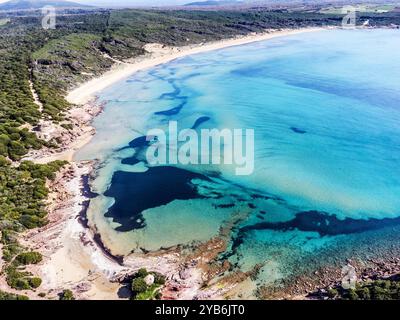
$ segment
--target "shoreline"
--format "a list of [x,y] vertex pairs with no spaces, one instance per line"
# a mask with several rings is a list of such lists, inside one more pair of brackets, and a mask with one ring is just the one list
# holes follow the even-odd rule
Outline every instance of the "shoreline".
[[221,40],[209,43],[204,43],[181,47],[169,47],[158,44],[148,44],[144,47],[147,52],[144,56],[141,56],[130,61],[116,61],[116,64],[108,71],[102,75],[80,85],[76,88],[70,91],[66,97],[67,101],[73,104],[81,105],[87,103],[93,99],[97,93],[116,83],[125,79],[137,72],[173,61],[187,56],[246,44],[263,41],[275,38],[310,32],[322,31],[332,29],[335,27],[311,27],[309,28],[272,30],[267,30],[262,33],[255,33],[244,36],[239,36],[234,38]]
[[[72,163],[70,168],[61,172],[56,182],[50,186],[53,197],[49,199],[49,215],[50,225],[26,234],[24,242],[44,254],[44,260],[37,268],[37,272],[43,279],[42,289],[53,291],[67,288],[72,290],[78,298],[87,299],[93,298],[118,299],[119,279],[143,267],[166,275],[168,284],[165,289],[166,299],[192,299],[198,295],[205,296],[200,290],[203,283],[203,272],[194,260],[189,264],[174,250],[170,252],[161,252],[156,255],[139,255],[115,258],[102,242],[101,235],[84,219],[92,196],[88,193],[86,180],[93,173],[94,162],[76,162],[73,158],[75,153],[92,139],[95,133],[92,122],[95,117],[102,112],[104,106],[98,104],[95,94],[109,86],[130,76],[136,72],[162,64],[189,55],[285,36],[307,32],[327,30],[324,28],[304,28],[306,29],[284,30],[252,35],[205,44],[180,48],[164,47],[158,44],[151,44],[146,46],[148,54],[137,59],[131,63],[117,61],[113,68],[101,76],[82,84],[68,94],[67,99],[70,103],[77,105],[68,112],[73,124],[73,129],[67,132],[59,126],[47,124],[41,134],[49,139],[58,134],[66,137],[58,153],[51,150],[42,150],[30,155],[33,161],[41,163],[57,160],[67,160]],[[220,298],[224,290],[208,290],[207,298]],[[96,281],[91,278],[93,274],[97,275]],[[70,180],[66,185],[62,180]]]
[[[56,160],[68,160],[71,164],[60,172],[55,182],[50,184],[51,195],[48,200],[49,225],[26,233],[23,237],[22,243],[42,253],[44,258],[43,262],[33,268],[34,273],[39,274],[43,280],[41,290],[48,291],[49,295],[70,288],[78,299],[120,299],[119,291],[121,287],[119,280],[143,267],[163,274],[168,278],[164,293],[166,299],[191,299],[196,298],[217,299],[238,286],[245,275],[238,275],[223,288],[211,287],[206,290],[200,290],[207,275],[207,264],[203,261],[209,261],[212,265],[214,256],[207,252],[207,243],[199,245],[206,251],[198,250],[198,255],[192,257],[190,261],[177,250],[147,254],[137,254],[124,257],[114,257],[102,242],[95,226],[85,225],[84,217],[91,198],[84,180],[93,173],[95,161],[74,161],[74,154],[91,140],[95,133],[92,122],[95,117],[102,112],[104,106],[98,104],[95,94],[109,86],[128,77],[137,72],[190,55],[235,46],[301,33],[327,30],[332,28],[305,28],[301,29],[272,31],[195,46],[177,48],[165,47],[158,44],[150,44],[146,46],[147,54],[129,63],[116,61],[116,65],[110,71],[79,86],[68,94],[67,100],[76,106],[67,111],[72,120],[73,130],[67,130],[51,123],[45,123],[40,133],[48,139],[58,135],[62,137],[61,149],[57,150],[44,149],[30,154],[30,159],[37,163],[44,163]],[[222,239],[210,239],[210,245],[217,243],[216,250],[225,243]],[[28,293],[32,299],[39,299],[34,293]]]
[[[71,163],[59,172],[55,181],[49,183],[50,195],[47,202],[49,224],[42,228],[29,231],[22,235],[21,243],[43,254],[43,261],[29,270],[43,278],[42,286],[35,292],[20,292],[34,299],[41,299],[37,292],[47,292],[46,299],[57,299],[57,294],[66,288],[73,291],[77,299],[127,299],[121,292],[121,280],[143,267],[164,274],[168,281],[163,291],[164,299],[221,299],[228,294],[235,298],[242,287],[251,286],[249,278],[256,269],[248,273],[238,273],[226,278],[221,286],[218,282],[208,287],[203,286],[214,273],[225,270],[230,265],[219,265],[215,258],[226,243],[227,235],[223,233],[207,242],[192,247],[196,253],[188,257],[177,248],[153,253],[133,254],[124,257],[114,256],[104,244],[95,226],[90,226],[85,215],[91,199],[94,195],[88,187],[88,179],[94,171],[96,161],[74,161],[74,154],[91,140],[95,133],[92,122],[95,117],[102,112],[104,106],[98,103],[95,94],[109,86],[130,76],[138,71],[153,67],[185,56],[279,37],[308,32],[328,30],[333,28],[307,28],[303,29],[285,30],[252,35],[196,46],[176,48],[164,47],[158,44],[147,45],[148,54],[137,59],[130,63],[117,61],[112,70],[79,86],[68,94],[68,101],[77,105],[67,111],[72,120],[73,130],[67,130],[55,124],[43,121],[43,126],[38,133],[49,139],[58,136],[62,137],[61,148],[57,150],[45,149],[30,153],[28,159],[38,163],[44,163],[56,160],[67,160]],[[288,295],[281,294],[276,298],[303,299],[314,290],[305,282]],[[5,286],[0,281],[0,288]]]

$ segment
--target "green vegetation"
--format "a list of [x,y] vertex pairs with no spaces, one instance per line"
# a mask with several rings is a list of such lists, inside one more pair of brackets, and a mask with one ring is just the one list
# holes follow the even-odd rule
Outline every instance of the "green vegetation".
[[343,300],[400,300],[400,281],[396,280],[385,279],[381,280],[376,280],[357,284],[355,289],[344,289],[339,287],[328,289],[327,294],[328,298],[332,299]]
[[336,298],[339,294],[339,291],[338,290],[334,288],[330,288],[329,290],[328,288],[327,295],[328,297],[332,299]]
[[41,278],[33,277],[31,273],[23,270],[13,264],[9,264],[5,269],[7,284],[12,288],[19,290],[30,290],[35,289],[39,287],[41,283]]
[[0,300],[28,300],[30,299],[26,296],[22,295],[17,295],[4,292],[0,290]]
[[[152,300],[161,298],[160,288],[165,284],[165,277],[159,273],[153,272],[148,272],[146,269],[142,268],[132,276],[131,281],[132,300]],[[145,278],[150,275],[154,277],[154,282],[147,284]]]
[[21,51],[15,49],[14,45],[17,46],[17,43],[10,43],[8,37],[4,37],[2,32],[0,39],[0,116],[0,126],[19,127],[25,123],[36,124],[40,116],[37,106],[34,104],[29,87],[29,53],[21,48]]
[[36,252],[24,252],[20,254],[15,258],[15,260],[16,262],[22,265],[36,264],[42,261],[42,256],[40,253]]
[[142,278],[146,277],[149,273],[148,272],[145,268],[142,268],[138,270],[134,276],[137,278]]
[[18,160],[27,153],[29,149],[40,149],[42,146],[47,144],[36,137],[35,133],[31,132],[26,128],[21,129],[10,125],[11,124],[0,124],[0,156],[7,157],[12,160]]
[[10,287],[21,290],[34,289],[39,288],[42,279],[34,277],[30,272],[25,271],[25,265],[41,263],[42,257],[40,253],[30,251],[26,251],[18,244],[18,233],[26,229],[30,229],[42,226],[46,224],[46,212],[44,202],[48,193],[46,186],[46,179],[54,179],[55,173],[66,163],[62,161],[58,161],[43,165],[39,165],[27,161],[23,162],[18,166],[13,166],[3,158],[0,161],[0,225],[1,237],[0,241],[3,246],[2,251],[2,257],[6,264],[2,271],[6,274],[7,283]]
[[63,291],[63,292],[59,294],[59,300],[75,300],[75,298],[72,291],[68,289],[64,290]]
[[34,289],[38,288],[41,284],[42,282],[41,278],[37,277],[33,277],[29,279],[29,283],[30,287]]
[[46,224],[46,213],[43,202],[49,193],[46,187],[46,179],[53,179],[55,174],[65,163],[61,161],[54,162],[44,165],[40,165],[26,161],[21,163],[19,167],[11,166],[8,162],[0,167],[0,219],[2,235],[2,243],[6,245],[13,243],[13,234],[25,228],[31,229],[42,226]]
[[[41,261],[41,255],[36,252],[28,252],[20,254],[14,259],[7,264],[3,270],[6,275],[7,284],[11,287],[15,289],[21,290],[25,290],[36,289],[41,285],[42,281],[39,277],[35,277],[29,272],[25,271],[25,266],[38,263]],[[22,264],[19,258],[24,255],[29,256],[32,258],[24,259]],[[22,250],[16,242],[15,247],[17,252]]]
[[131,289],[132,287],[132,291],[135,296],[146,291],[147,291],[148,287],[146,283],[143,278],[135,278],[137,279],[133,279]]

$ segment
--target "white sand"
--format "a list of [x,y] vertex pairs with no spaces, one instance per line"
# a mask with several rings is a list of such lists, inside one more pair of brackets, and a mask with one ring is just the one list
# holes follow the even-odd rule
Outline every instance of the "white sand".
[[114,67],[103,75],[97,78],[91,80],[71,91],[66,97],[69,102],[75,104],[84,104],[91,100],[95,94],[103,90],[111,85],[128,77],[138,71],[142,70],[172,61],[179,58],[194,54],[235,46],[266,40],[278,37],[292,35],[307,32],[326,30],[323,28],[305,28],[294,30],[266,31],[265,33],[257,34],[252,34],[247,36],[218,41],[216,42],[184,47],[168,47],[157,44],[146,45],[145,50],[150,53],[143,57],[137,59],[129,63],[118,61]]

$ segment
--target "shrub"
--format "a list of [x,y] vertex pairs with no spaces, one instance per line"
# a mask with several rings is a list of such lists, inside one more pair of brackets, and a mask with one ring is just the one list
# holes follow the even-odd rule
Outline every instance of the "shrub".
[[26,290],[31,289],[31,287],[28,281],[27,277],[31,276],[31,274],[27,272],[19,271],[16,267],[11,265],[12,266],[8,266],[5,268],[6,278],[7,284],[12,288],[19,290]]
[[327,291],[327,293],[329,298],[333,299],[339,295],[337,294],[339,294],[337,289],[331,288]]
[[165,276],[161,275],[163,274],[157,273],[155,271],[154,276],[154,283],[160,285],[164,285],[166,281]]
[[359,300],[359,296],[358,295],[354,289],[349,289],[348,294],[349,299],[352,300]]
[[1,147],[2,146],[0,143],[0,168],[1,166],[5,166],[9,165],[10,162],[3,156],[5,155],[1,155],[5,153],[2,153],[2,151]]
[[19,254],[16,258],[16,262],[23,265],[36,264],[42,261],[42,256],[40,253],[31,251],[33,252],[26,252]]
[[18,160],[24,155],[27,153],[27,149],[25,148],[23,144],[22,144],[18,141],[11,141],[9,145],[9,157],[13,160]]
[[4,247],[3,248],[3,260],[7,262],[11,262],[13,258],[17,254],[22,250],[18,244],[10,244]]
[[67,130],[71,130],[73,129],[73,125],[70,123],[64,123],[60,125],[62,126],[60,127],[62,127]]
[[63,290],[62,294],[61,292],[59,296],[60,298],[58,299],[63,300],[75,300],[75,298],[72,291],[68,289],[64,290]]
[[381,287],[377,285],[373,285],[371,289],[372,297],[373,300],[386,300],[391,299],[391,297],[388,291]]
[[131,286],[133,294],[136,295],[145,292],[147,289],[147,285],[144,280],[143,278],[137,278],[132,281],[132,286]]
[[30,278],[29,281],[30,286],[34,289],[38,288],[41,284],[42,282],[41,278],[37,277],[32,277],[34,278]]
[[31,289],[31,287],[29,283],[28,279],[22,278],[17,278],[15,281],[14,285],[11,286],[14,288],[20,290],[27,290]]
[[29,298],[27,296],[23,295],[18,295],[5,292],[4,292],[0,290],[0,300],[29,300]]
[[142,268],[138,270],[135,275],[135,278],[143,278],[147,276],[148,274],[147,270],[144,268]]
[[370,300],[371,298],[371,296],[369,288],[365,287],[358,289],[357,292],[357,293],[360,298],[360,299],[365,300]]

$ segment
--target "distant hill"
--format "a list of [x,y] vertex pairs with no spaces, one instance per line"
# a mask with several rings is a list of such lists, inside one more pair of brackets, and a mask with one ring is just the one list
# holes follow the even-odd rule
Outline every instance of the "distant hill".
[[58,0],[10,0],[10,1],[0,4],[0,10],[6,11],[7,10],[22,10],[39,9],[45,6],[52,6],[56,8],[76,8],[89,7],[91,6],[84,5],[77,3],[68,1]]
[[[199,7],[204,6],[223,6],[246,5],[257,5],[261,6],[276,5],[299,5],[297,6],[306,5],[320,5],[325,4],[352,5],[359,4],[368,3],[368,1],[358,0],[302,0],[202,0],[194,1],[196,2],[189,2],[183,6],[195,6]],[[373,3],[380,4],[392,3],[397,5],[400,1],[398,0],[389,1],[385,0],[375,0],[369,2]]]
[[221,1],[215,0],[211,0],[207,1],[203,1],[193,2],[185,4],[185,6],[220,6],[235,5],[244,3],[242,1],[228,0],[219,0]]

